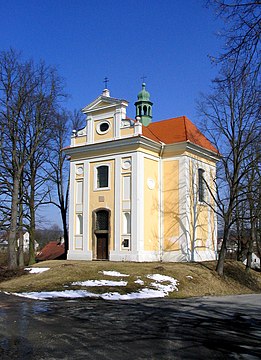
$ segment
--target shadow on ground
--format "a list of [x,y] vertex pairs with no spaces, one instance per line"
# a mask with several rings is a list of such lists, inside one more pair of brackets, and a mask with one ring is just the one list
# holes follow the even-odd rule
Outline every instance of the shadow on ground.
[[0,294],[0,359],[87,359],[206,359],[259,359],[261,351],[261,295],[232,296],[219,298],[202,298],[182,300],[172,300],[162,299],[146,301],[134,301],[108,302],[88,299],[73,301],[58,300],[54,301],[33,301]]

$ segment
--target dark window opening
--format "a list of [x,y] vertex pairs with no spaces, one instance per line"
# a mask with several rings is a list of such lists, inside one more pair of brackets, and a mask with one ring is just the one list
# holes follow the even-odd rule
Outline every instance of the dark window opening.
[[198,192],[199,200],[200,202],[204,202],[205,200],[205,190],[204,173],[205,171],[202,169],[198,169]]
[[125,248],[129,248],[129,239],[124,239],[122,243],[123,247]]
[[96,230],[108,230],[108,211],[105,210],[101,210],[96,213]]
[[108,187],[108,166],[99,166],[97,169],[97,188],[101,188]]
[[100,131],[103,132],[107,131],[109,128],[109,124],[106,122],[102,123],[100,125]]

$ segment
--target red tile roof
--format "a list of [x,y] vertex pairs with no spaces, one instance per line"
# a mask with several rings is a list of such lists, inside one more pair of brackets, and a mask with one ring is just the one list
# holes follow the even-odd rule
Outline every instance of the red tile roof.
[[147,127],[143,126],[142,135],[148,138],[157,142],[162,142],[166,144],[170,144],[189,141],[194,144],[198,145],[204,148],[213,152],[218,153],[217,149],[210,142],[199,130],[185,115],[181,117],[173,118],[157,122],[153,122]]
[[52,260],[60,258],[64,255],[65,252],[64,245],[59,242],[56,241],[52,241],[47,244],[44,247],[36,256],[36,261]]

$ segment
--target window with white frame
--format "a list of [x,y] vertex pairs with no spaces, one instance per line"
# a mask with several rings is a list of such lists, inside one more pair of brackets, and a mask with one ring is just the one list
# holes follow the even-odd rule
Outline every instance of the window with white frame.
[[107,165],[102,165],[97,167],[96,168],[96,188],[99,189],[104,188],[108,188],[109,186],[109,166]]
[[199,202],[204,202],[205,200],[205,186],[204,173],[205,171],[201,168],[199,168],[198,171],[198,198]]

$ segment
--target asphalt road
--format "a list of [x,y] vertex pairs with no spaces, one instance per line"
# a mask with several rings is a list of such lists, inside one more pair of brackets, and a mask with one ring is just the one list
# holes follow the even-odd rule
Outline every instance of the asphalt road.
[[85,299],[71,301],[65,300],[43,301],[36,301],[10,296],[0,293],[0,359],[24,359],[28,360],[51,359],[109,359],[113,360],[146,359],[247,359],[261,359],[261,295],[252,295],[221,297],[209,297],[180,300],[173,300],[163,299],[143,301],[109,301]]

